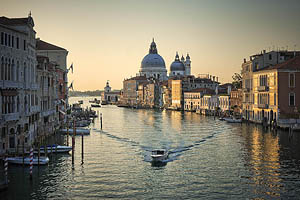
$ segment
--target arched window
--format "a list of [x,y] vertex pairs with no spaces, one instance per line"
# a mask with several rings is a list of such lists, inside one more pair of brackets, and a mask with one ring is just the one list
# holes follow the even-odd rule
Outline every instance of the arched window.
[[7,75],[8,73],[7,77],[7,80],[11,80],[11,59],[9,59],[8,62],[8,68]]
[[26,66],[26,62],[24,62],[24,66],[23,75],[23,80],[25,84],[26,82],[26,74],[27,76],[26,69],[27,71]]
[[8,77],[7,78],[8,65],[8,61],[6,57],[5,62],[4,75],[4,80],[9,80],[7,79]]

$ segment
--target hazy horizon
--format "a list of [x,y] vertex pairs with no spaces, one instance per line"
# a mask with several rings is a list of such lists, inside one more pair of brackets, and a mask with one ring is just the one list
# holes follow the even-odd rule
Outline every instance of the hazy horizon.
[[28,16],[30,10],[35,23],[35,28],[38,37],[45,41],[69,50],[67,66],[74,64],[74,74],[69,75],[69,82],[74,81],[74,89],[79,91],[96,90],[102,90],[105,86],[106,81],[110,80],[111,89],[122,89],[122,80],[134,76],[138,73],[142,59],[147,54],[152,38],[155,38],[159,54],[164,58],[168,72],[177,51],[185,56],[189,52],[191,59],[192,75],[208,73],[219,77],[220,82],[231,82],[231,76],[236,72],[240,72],[243,59],[249,60],[249,56],[265,50],[279,49],[292,50],[300,48],[300,28],[299,24],[300,14],[300,1],[294,0],[281,1],[277,0],[271,1],[222,0],[202,1],[193,0],[187,1],[172,0],[156,1],[131,0],[125,1],[120,0],[102,1],[91,0],[87,1],[55,0],[42,2],[33,0],[21,2],[14,0],[0,0],[1,4],[0,11],[1,15],[11,18]]

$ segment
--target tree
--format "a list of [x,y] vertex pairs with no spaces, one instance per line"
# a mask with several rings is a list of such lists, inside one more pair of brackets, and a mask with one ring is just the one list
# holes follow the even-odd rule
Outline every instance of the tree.
[[238,89],[242,87],[242,76],[238,73],[234,73],[233,77],[232,75],[233,82],[232,83],[234,88]]

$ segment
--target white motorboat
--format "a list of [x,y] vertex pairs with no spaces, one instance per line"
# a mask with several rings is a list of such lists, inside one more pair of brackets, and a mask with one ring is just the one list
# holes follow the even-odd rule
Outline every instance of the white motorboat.
[[[89,135],[90,134],[90,130],[88,129],[80,128],[76,128],[76,135],[81,135],[81,134],[85,135]],[[64,134],[67,134],[67,129],[60,129],[60,132]],[[73,129],[69,129],[69,135],[73,135]]]
[[[44,165],[48,164],[49,160],[49,158],[47,157],[40,157],[39,161],[37,157],[34,157],[33,160],[33,165],[38,165],[38,161],[40,165]],[[8,157],[7,160],[9,163],[18,164],[23,164],[23,157]],[[24,163],[25,165],[29,165],[30,163],[30,157],[24,157]]]
[[229,123],[241,123],[242,121],[242,119],[232,118],[224,118],[225,121]]
[[[71,146],[67,146],[57,145],[53,144],[55,145],[52,145],[52,152],[55,153],[67,153],[72,150],[72,147]],[[41,147],[40,148],[40,153],[44,154],[45,152],[45,147],[43,146]],[[50,153],[51,151],[51,145],[48,145],[47,148],[47,152]],[[35,150],[34,152],[35,154],[38,153],[38,150]]]
[[151,154],[152,160],[152,161],[156,162],[159,161],[161,162],[162,161],[166,159],[167,159],[168,155],[168,151],[164,149],[156,149],[152,151],[152,156]]

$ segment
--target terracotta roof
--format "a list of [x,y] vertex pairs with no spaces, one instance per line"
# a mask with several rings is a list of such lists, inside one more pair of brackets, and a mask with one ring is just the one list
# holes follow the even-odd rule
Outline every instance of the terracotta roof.
[[46,42],[39,39],[37,39],[36,42],[36,46],[37,50],[63,50],[68,51],[65,49],[52,44]]
[[257,71],[265,70],[278,69],[283,69],[296,70],[300,70],[300,56],[296,56],[296,57],[290,59],[282,63],[272,66],[266,67],[268,68],[264,68],[262,69]]

